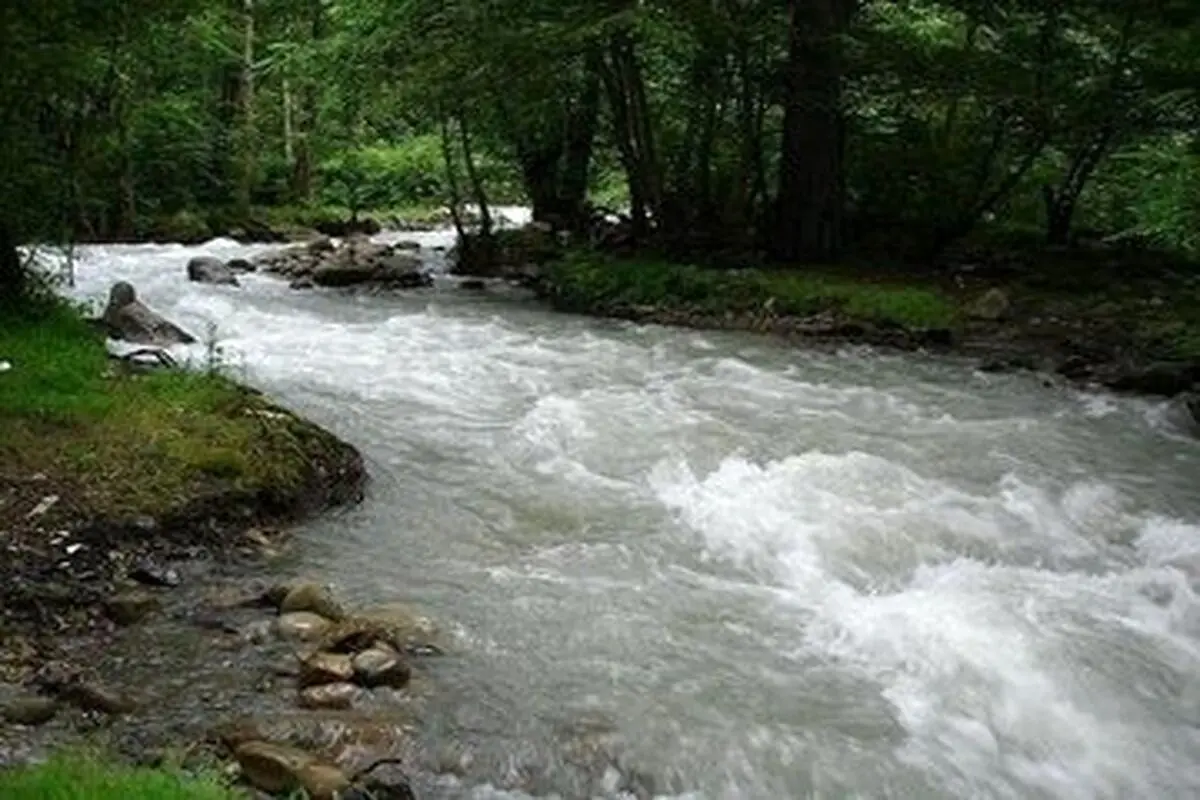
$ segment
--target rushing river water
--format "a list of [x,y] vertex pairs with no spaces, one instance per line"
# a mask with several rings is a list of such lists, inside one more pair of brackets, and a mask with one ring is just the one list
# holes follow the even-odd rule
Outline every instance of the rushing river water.
[[[101,301],[113,280],[132,280],[148,304],[203,337],[211,321],[229,368],[360,447],[375,479],[363,506],[301,530],[302,570],[332,580],[353,602],[412,601],[453,626],[457,653],[435,663],[436,728],[476,749],[478,766],[464,783],[439,785],[446,797],[523,797],[497,788],[581,718],[608,720],[637,769],[654,778],[658,794],[693,798],[898,797],[1194,798],[1200,791],[1200,448],[1168,404],[1045,387],[1034,377],[982,375],[954,361],[866,352],[792,350],[755,337],[635,326],[556,315],[517,297],[463,293],[446,277],[432,290],[380,296],[294,291],[270,275],[247,276],[241,289],[188,284],[183,265],[198,253],[230,257],[263,250],[217,241],[200,248],[134,246],[86,248],[77,266],[77,295]],[[551,785],[529,791],[570,796],[570,788]],[[445,245],[442,233],[402,237]]]

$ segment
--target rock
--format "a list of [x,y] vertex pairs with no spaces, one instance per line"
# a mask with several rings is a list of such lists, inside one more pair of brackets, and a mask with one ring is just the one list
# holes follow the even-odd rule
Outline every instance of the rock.
[[370,778],[365,781],[350,788],[341,796],[341,800],[416,800],[416,795],[407,779],[402,779],[385,781],[377,778]]
[[378,268],[372,264],[343,263],[324,263],[313,270],[312,279],[317,286],[329,288],[342,288],[371,282],[378,278]]
[[302,277],[294,280],[289,284],[289,288],[296,290],[304,290],[313,289],[315,285],[312,279],[307,277]]
[[350,781],[340,769],[299,748],[262,741],[241,742],[235,749],[234,754],[246,780],[256,788],[271,794],[282,794],[303,791],[313,800],[333,800],[350,787]]
[[301,583],[289,589],[279,604],[280,614],[295,612],[311,612],[336,622],[345,618],[346,614],[326,587],[314,583]]
[[162,567],[151,561],[142,561],[136,565],[129,575],[130,579],[145,585],[166,588],[177,587],[180,583],[180,576],[176,570]]
[[405,240],[396,243],[392,245],[393,249],[403,251],[418,251],[422,248],[420,242]]
[[318,255],[333,252],[336,248],[331,238],[325,235],[321,235],[304,245],[305,249],[309,254]]
[[441,652],[437,628],[431,620],[401,606],[385,606],[358,614],[331,627],[321,639],[321,649],[332,652],[349,653],[359,653],[381,642],[400,652],[411,652],[415,649],[426,648]]
[[461,282],[459,285],[462,290],[469,291],[482,291],[486,290],[486,283],[480,279],[469,279]]
[[124,593],[111,598],[105,602],[104,607],[105,613],[111,620],[119,625],[126,626],[135,624],[161,609],[161,603],[157,597],[148,593],[139,591]]
[[1189,391],[1195,385],[1200,382],[1200,362],[1160,362],[1139,370],[1126,372],[1104,383],[1112,390],[1170,397]]
[[306,687],[300,691],[298,701],[299,706],[306,709],[346,710],[352,707],[360,692],[358,687],[351,683],[339,682]]
[[122,715],[129,714],[136,710],[138,704],[133,699],[119,692],[100,685],[81,681],[71,682],[57,688],[54,692],[59,699],[84,711],[104,713],[110,715]]
[[1200,393],[1188,395],[1185,399],[1185,405],[1189,412],[1194,422],[1200,426]]
[[1006,292],[998,288],[992,288],[982,295],[972,306],[969,312],[971,317],[979,320],[990,321],[998,321],[1003,319],[1007,316],[1011,306],[1010,300]]
[[350,656],[343,654],[324,652],[317,652],[303,659],[300,664],[299,684],[303,687],[318,686],[335,683],[348,683],[352,681],[355,674],[353,662]]
[[401,688],[407,684],[411,677],[411,669],[399,654],[386,645],[376,644],[352,657],[355,678],[360,684],[369,688],[382,687]]
[[319,615],[309,612],[292,612],[280,616],[275,623],[275,630],[281,638],[302,641],[315,641],[321,639],[333,625],[333,622]]
[[167,346],[173,344],[190,344],[196,341],[195,337],[168,321],[138,301],[135,288],[127,282],[117,282],[110,290],[109,302],[101,318],[111,337],[136,343],[158,346]]
[[12,724],[32,727],[47,723],[56,715],[59,708],[59,702],[53,698],[33,696],[15,698],[4,705],[0,710],[0,715],[7,721]]
[[190,281],[210,284],[238,286],[239,282],[231,269],[224,262],[212,257],[202,256],[191,259],[187,265],[187,274]]
[[257,266],[252,262],[246,259],[236,258],[229,261],[225,266],[230,270],[236,273],[252,273],[257,271]]

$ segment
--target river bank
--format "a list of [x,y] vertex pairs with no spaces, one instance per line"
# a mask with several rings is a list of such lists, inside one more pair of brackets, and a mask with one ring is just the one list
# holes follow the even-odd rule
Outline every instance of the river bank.
[[618,254],[565,248],[548,231],[533,227],[499,233],[487,259],[473,256],[480,248],[467,245],[456,271],[463,275],[513,279],[530,286],[550,306],[564,312],[699,329],[758,332],[799,344],[816,341],[853,343],[906,351],[924,350],[972,358],[984,372],[1033,371],[1054,379],[1126,393],[1168,397],[1184,395],[1193,413],[1200,414],[1193,396],[1200,383],[1200,270],[1158,254],[1109,248],[1014,252],[966,248],[953,254],[954,263],[921,269],[861,264],[793,269],[680,263],[637,252]]
[[[0,642],[0,765],[18,763],[62,744],[90,744],[96,731],[92,717],[120,717],[149,706],[148,717],[171,716],[169,699],[148,697],[118,656],[130,637],[141,637],[131,659],[161,666],[179,646],[180,624],[199,642],[206,628],[228,633],[234,623],[211,612],[224,610],[212,595],[256,597],[249,581],[265,560],[286,548],[286,526],[361,499],[368,476],[357,449],[260,394],[212,372],[192,373],[140,367],[108,356],[103,339],[70,307],[54,304],[35,316],[4,319],[0,331],[0,509]],[[168,724],[141,718],[129,723],[129,737],[114,750],[138,761],[169,746],[194,747],[197,738],[174,741]],[[190,669],[220,654],[202,646],[182,649]],[[84,715],[72,719],[63,706],[76,706]],[[57,777],[29,776],[31,784]],[[158,724],[158,733],[148,737],[142,733]]]

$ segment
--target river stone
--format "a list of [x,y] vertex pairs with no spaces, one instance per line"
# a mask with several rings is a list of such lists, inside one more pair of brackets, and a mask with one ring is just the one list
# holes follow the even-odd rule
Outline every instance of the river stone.
[[229,269],[235,272],[249,273],[257,271],[257,266],[249,260],[241,258],[236,258],[229,261],[226,265]]
[[135,624],[161,609],[161,602],[156,596],[140,591],[131,591],[113,597],[106,601],[104,605],[105,612],[110,619],[119,625],[126,626]]
[[328,589],[316,583],[302,583],[291,588],[284,597],[279,606],[281,614],[296,612],[310,612],[336,622],[345,618],[345,612],[332,596]]
[[260,790],[273,794],[281,794],[303,791],[313,800],[333,800],[350,787],[350,781],[340,769],[299,748],[263,741],[249,741],[236,746],[234,754],[247,781]]
[[1189,394],[1185,399],[1185,404],[1194,422],[1200,426],[1200,393]]
[[275,625],[277,633],[281,638],[302,641],[314,641],[319,639],[334,625],[331,621],[319,615],[309,612],[294,612],[281,615],[276,621]]
[[1011,305],[1008,295],[1002,289],[992,288],[983,294],[971,307],[970,314],[973,318],[986,321],[999,321],[1007,316]]
[[389,647],[377,644],[353,657],[353,666],[356,680],[364,686],[371,688],[383,686],[401,688],[407,684],[411,677],[411,669],[401,656]]
[[190,281],[210,284],[238,286],[239,282],[231,269],[223,262],[217,258],[206,256],[200,256],[190,260],[187,265],[187,274]]
[[136,343],[157,346],[167,346],[173,344],[191,344],[196,341],[195,337],[165,319],[138,301],[135,288],[127,282],[117,282],[110,289],[109,302],[101,318],[111,337]]
[[52,719],[56,714],[59,708],[59,702],[53,698],[34,696],[16,698],[0,708],[0,713],[6,721],[13,724],[32,727],[44,724]]
[[317,255],[328,253],[334,251],[335,246],[332,240],[329,236],[321,235],[306,244],[305,248],[309,254]]
[[317,652],[303,659],[300,666],[299,684],[303,687],[317,686],[332,683],[351,682],[355,673],[353,663],[350,656],[342,654],[323,652]]
[[137,703],[131,698],[119,692],[97,684],[80,682],[67,684],[57,691],[60,699],[84,711],[95,712],[111,715],[128,715],[137,709]]
[[298,699],[299,707],[307,709],[344,710],[352,707],[360,692],[359,688],[352,683],[338,682],[306,687],[300,691]]

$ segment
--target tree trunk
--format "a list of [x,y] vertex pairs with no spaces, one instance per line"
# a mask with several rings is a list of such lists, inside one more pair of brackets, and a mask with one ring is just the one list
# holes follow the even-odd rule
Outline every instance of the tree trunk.
[[23,299],[26,291],[26,278],[24,269],[17,247],[17,243],[4,221],[0,220],[0,306],[16,307]]
[[475,164],[468,125],[465,114],[460,113],[458,119],[459,123],[461,147],[463,153],[465,170],[478,206],[480,215],[480,236],[485,239],[490,238],[492,231],[492,219],[485,186],[479,174]]
[[254,178],[256,169],[254,104],[255,92],[254,66],[255,34],[254,0],[242,0],[243,22],[242,58],[238,102],[239,121],[237,140],[237,150],[238,166],[235,191],[235,212],[239,219],[244,221],[249,219]]
[[838,36],[845,31],[853,4],[850,0],[789,0],[788,51],[784,91],[784,115],[779,183],[773,251],[780,260],[818,262],[836,259],[842,250],[843,178],[842,61]]

